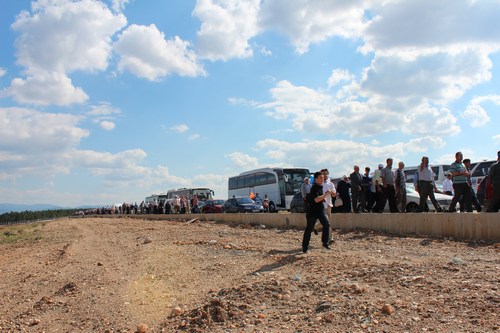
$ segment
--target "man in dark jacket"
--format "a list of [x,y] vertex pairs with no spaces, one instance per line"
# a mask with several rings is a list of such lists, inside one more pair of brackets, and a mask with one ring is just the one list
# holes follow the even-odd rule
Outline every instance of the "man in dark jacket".
[[314,184],[312,185],[308,196],[309,212],[307,215],[307,225],[303,237],[302,247],[304,253],[307,253],[311,235],[317,220],[319,220],[322,225],[322,242],[325,249],[330,249],[330,223],[328,219],[324,204],[323,203],[326,197],[335,193],[332,191],[328,191],[324,194],[322,185],[324,180],[324,175],[320,172],[315,172],[314,177]]
[[[365,189],[364,185],[363,178],[359,171],[359,166],[355,165],[354,168],[354,172],[350,174],[351,185],[352,203],[352,210],[354,213],[365,212],[366,208],[365,207],[366,200],[365,199]],[[361,210],[358,209],[359,203],[361,206]]]

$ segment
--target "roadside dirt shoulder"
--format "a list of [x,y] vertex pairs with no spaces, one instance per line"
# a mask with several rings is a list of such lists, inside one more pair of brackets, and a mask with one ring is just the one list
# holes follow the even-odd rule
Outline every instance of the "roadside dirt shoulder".
[[[489,332],[499,331],[500,295],[500,246],[496,244],[469,244],[455,241],[401,237],[365,232],[335,233],[336,241],[331,251],[322,250],[318,236],[312,238],[312,248],[308,254],[301,254],[302,230],[267,229],[260,226],[234,226],[198,221],[192,223],[110,218],[82,218],[49,222],[40,227],[36,239],[0,244],[0,332],[133,332],[141,330],[140,324],[147,325],[147,332],[378,332],[386,331]],[[1,228],[2,232],[12,232],[7,228]]]

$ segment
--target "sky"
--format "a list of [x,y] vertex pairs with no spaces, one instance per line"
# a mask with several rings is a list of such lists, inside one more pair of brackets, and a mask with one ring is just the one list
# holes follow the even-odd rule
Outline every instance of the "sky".
[[141,202],[147,196],[180,187],[212,187],[217,198],[227,198],[227,178],[258,167],[292,166],[306,167],[313,171],[328,167],[333,178],[352,172],[353,165],[376,167],[390,157],[411,167],[419,164],[422,156],[429,156],[431,164],[452,164],[456,150],[473,161],[494,160],[500,145],[500,0],[176,0],[80,0],[0,0],[0,203],[53,204],[61,206],[104,205],[125,202]]

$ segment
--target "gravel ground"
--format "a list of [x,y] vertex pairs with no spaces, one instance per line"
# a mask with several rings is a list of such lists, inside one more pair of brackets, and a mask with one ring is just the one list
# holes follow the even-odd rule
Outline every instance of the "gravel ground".
[[429,239],[397,236],[362,231],[334,232],[335,242],[329,252],[321,247],[320,236],[313,236],[308,254],[301,253],[302,230],[269,229],[262,226],[225,225],[209,221],[156,221],[122,218],[75,218],[17,227],[1,227],[0,244],[0,332],[496,332],[500,331],[500,245],[496,243],[467,243],[446,239]]

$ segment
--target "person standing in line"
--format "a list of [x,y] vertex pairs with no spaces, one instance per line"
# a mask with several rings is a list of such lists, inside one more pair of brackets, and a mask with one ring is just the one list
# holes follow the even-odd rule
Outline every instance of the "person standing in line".
[[418,182],[418,187],[416,188],[420,195],[419,208],[419,212],[425,211],[427,204],[427,198],[429,197],[437,213],[444,211],[435,198],[434,192],[436,188],[435,184],[433,171],[429,165],[429,158],[423,155],[420,165],[417,170]]
[[308,198],[309,208],[309,213],[307,217],[307,225],[303,235],[302,248],[304,253],[307,253],[312,232],[318,219],[322,225],[322,241],[324,249],[331,249],[329,244],[330,238],[330,224],[325,209],[324,202],[327,196],[331,196],[332,192],[323,193],[323,186],[324,176],[320,171],[314,173],[314,183],[311,188]]
[[456,205],[459,199],[463,196],[464,207],[467,212],[472,212],[472,200],[470,187],[467,181],[467,177],[470,175],[465,165],[462,161],[463,159],[463,155],[460,151],[455,154],[455,161],[450,166],[450,172],[453,178],[454,195],[450,203],[449,212],[456,212]]
[[308,213],[308,208],[307,195],[309,194],[311,186],[310,181],[310,177],[308,176],[306,177],[305,177],[303,182],[301,186],[301,194],[304,201],[305,210],[306,216]]
[[350,183],[348,182],[348,178],[345,174],[339,181],[337,185],[337,191],[338,195],[342,201],[342,205],[340,208],[340,212],[345,213],[346,213],[350,212],[351,208],[351,197],[349,191],[351,187]]
[[446,175],[446,179],[444,180],[443,181],[442,185],[444,194],[451,196],[453,196],[453,186],[452,177],[450,173],[447,173]]
[[[352,211],[355,213],[365,212],[365,195],[363,178],[359,171],[359,165],[354,165],[353,169],[355,170],[350,175],[351,184],[352,206]],[[360,204],[360,210],[358,207]]]
[[396,194],[395,185],[395,179],[394,174],[392,170],[393,160],[391,157],[386,160],[386,167],[381,170],[381,178],[383,186],[383,190],[387,199],[389,203],[390,212],[395,213],[399,212],[397,206]]
[[330,195],[327,195],[325,199],[324,204],[328,219],[330,223],[330,237],[329,244],[333,243],[333,221],[332,214],[333,202],[332,198],[336,196],[336,190],[334,185],[329,176],[329,172],[326,168],[319,171],[323,173],[324,180],[322,185],[323,189],[323,193],[330,193]]
[[396,196],[398,209],[399,209],[401,213],[406,211],[407,200],[406,183],[406,176],[404,170],[404,161],[403,163],[402,161],[398,163],[398,168],[396,171],[395,182]]
[[363,176],[363,182],[366,190],[365,193],[365,206],[366,212],[370,212],[373,206],[373,198],[374,194],[372,191],[372,177],[370,177],[370,169],[369,167],[365,167],[365,173]]
[[[467,177],[467,182],[469,186],[471,194],[471,202],[474,207],[475,207],[477,212],[481,212],[482,208],[472,187],[472,183],[471,179],[470,168],[471,160],[469,159],[464,159],[463,162],[469,175]],[[460,210],[463,211],[464,207],[463,200],[461,200],[460,203]]]
[[373,188],[375,205],[372,209],[372,211],[378,213],[382,213],[384,210],[386,202],[386,199],[382,189],[382,184],[380,176],[381,176],[381,171],[384,167],[383,164],[379,164],[378,169],[374,171],[372,182],[373,182]]
[[500,150],[497,153],[497,161],[490,167],[488,175],[490,182],[493,187],[493,197],[489,201],[488,206],[486,212],[498,212],[500,209]]

